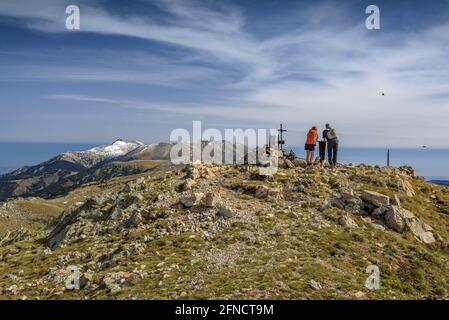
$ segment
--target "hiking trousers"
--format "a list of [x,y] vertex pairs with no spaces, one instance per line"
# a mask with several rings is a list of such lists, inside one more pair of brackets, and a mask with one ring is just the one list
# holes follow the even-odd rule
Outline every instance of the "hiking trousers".
[[328,159],[329,163],[331,166],[335,166],[337,163],[338,151],[339,143],[338,139],[334,139],[332,140],[328,140],[327,144],[328,154]]

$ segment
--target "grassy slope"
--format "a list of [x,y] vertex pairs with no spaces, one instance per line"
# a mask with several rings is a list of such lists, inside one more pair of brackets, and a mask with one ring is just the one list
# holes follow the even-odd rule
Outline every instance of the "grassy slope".
[[[203,299],[217,298],[336,299],[368,298],[372,299],[447,298],[449,291],[448,270],[449,252],[440,242],[430,245],[421,244],[410,234],[401,235],[391,231],[380,230],[358,215],[350,215],[360,227],[352,229],[344,228],[335,224],[341,209],[330,208],[321,213],[314,210],[332,191],[347,183],[388,194],[399,194],[403,205],[432,226],[445,242],[449,239],[449,188],[428,184],[421,180],[412,180],[417,196],[407,197],[399,192],[394,185],[378,183],[381,175],[375,170],[356,175],[336,176],[320,170],[306,174],[293,170],[282,170],[272,182],[252,181],[248,173],[227,166],[214,178],[201,181],[193,190],[217,192],[225,204],[231,203],[237,215],[225,229],[208,240],[203,239],[201,231],[165,236],[147,242],[147,247],[142,254],[120,259],[118,266],[95,274],[93,282],[99,282],[104,275],[113,271],[131,271],[137,267],[146,270],[149,274],[132,286],[124,288],[113,296],[105,289],[73,291],[64,291],[62,285],[46,290],[26,287],[21,294],[31,298],[84,298],[105,299],[112,298],[167,299],[180,298]],[[88,239],[57,250],[45,260],[33,263],[33,258],[43,250],[42,239],[18,242],[12,246],[21,248],[20,252],[8,258],[7,263],[0,263],[0,288],[45,277],[50,267],[56,266],[58,258],[74,251],[89,252],[96,239]],[[67,205],[102,190],[119,190],[125,180],[135,178],[116,178],[101,186],[94,184],[76,190],[63,199],[34,202],[35,214],[54,218],[52,208]],[[250,185],[266,184],[283,188],[287,200],[258,199],[251,195],[237,190],[239,184],[246,189]],[[370,263],[380,267],[381,283],[380,290],[370,291],[363,286],[367,277],[365,270]],[[134,230],[126,240],[118,233],[114,234],[110,247],[151,234],[151,228],[146,230]],[[155,179],[151,185],[154,192],[166,191],[168,183]],[[297,193],[285,191],[300,183],[308,186],[299,199]],[[312,279],[322,284],[322,290],[312,290],[309,285]],[[167,175],[173,186],[181,180],[175,175]],[[193,215],[197,213],[183,209],[176,213],[182,215]],[[11,281],[10,274],[18,275],[20,282]],[[298,213],[298,218],[291,218],[290,211]],[[389,174],[385,173],[382,178],[393,179]],[[10,248],[0,248],[0,255]],[[3,296],[3,298],[20,298],[17,296]]]

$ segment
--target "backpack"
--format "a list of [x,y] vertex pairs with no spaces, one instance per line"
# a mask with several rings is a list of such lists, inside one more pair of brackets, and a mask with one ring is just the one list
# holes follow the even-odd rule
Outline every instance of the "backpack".
[[328,140],[332,140],[337,138],[336,130],[332,128],[328,130],[327,134],[327,138]]

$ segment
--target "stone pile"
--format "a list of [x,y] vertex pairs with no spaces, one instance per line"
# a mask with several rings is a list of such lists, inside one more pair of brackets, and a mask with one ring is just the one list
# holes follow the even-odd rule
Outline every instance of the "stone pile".
[[[387,227],[399,233],[403,233],[407,230],[411,232],[419,241],[428,244],[435,242],[435,238],[432,232],[432,227],[418,219],[413,213],[406,209],[401,207],[401,203],[397,194],[391,198],[378,192],[366,190],[356,193],[352,190],[341,192],[341,198],[333,200],[332,204],[348,212],[356,214],[368,215],[374,219],[382,221]],[[340,219],[340,224],[348,226],[355,226],[352,220],[346,216]]]

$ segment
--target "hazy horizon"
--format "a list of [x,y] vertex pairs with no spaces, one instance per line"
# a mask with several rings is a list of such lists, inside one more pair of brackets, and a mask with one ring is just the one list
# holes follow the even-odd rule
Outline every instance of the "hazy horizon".
[[[2,151],[2,157],[0,160],[0,172],[4,173],[15,170],[24,165],[30,166],[39,164],[61,153],[71,151],[80,151],[89,149],[100,145],[104,145],[109,143],[28,143],[0,142],[0,148]],[[447,166],[447,159],[449,159],[449,149],[397,148],[391,148],[391,163],[393,166],[410,165],[416,169],[418,174],[427,178],[440,178],[444,180],[449,180],[449,166]],[[340,149],[339,158],[341,163],[352,163],[357,164],[362,163],[374,165],[385,165],[387,148],[366,148],[348,147],[343,145]],[[286,145],[287,150],[293,149],[297,155],[304,157],[304,146],[298,146]]]
[[[116,138],[109,141],[98,142],[78,141],[69,142],[59,141],[22,141],[0,140],[0,143],[5,144],[50,144],[73,145],[89,145],[98,146],[111,144],[117,140],[123,138]],[[429,150],[449,150],[449,146],[447,147],[432,147],[426,145],[424,149],[423,146],[410,147],[392,146],[383,146],[369,147],[347,145],[345,144],[344,148],[351,149],[371,149],[386,150],[390,149],[403,150],[422,150],[420,149]],[[142,139],[136,138],[129,139],[122,139],[127,142],[134,141],[138,141],[148,145],[151,144],[166,143],[170,142],[169,139],[158,141],[153,141],[153,142]],[[285,148],[303,148],[305,144],[299,144],[295,145],[286,143]],[[73,149],[68,151],[74,151]]]

